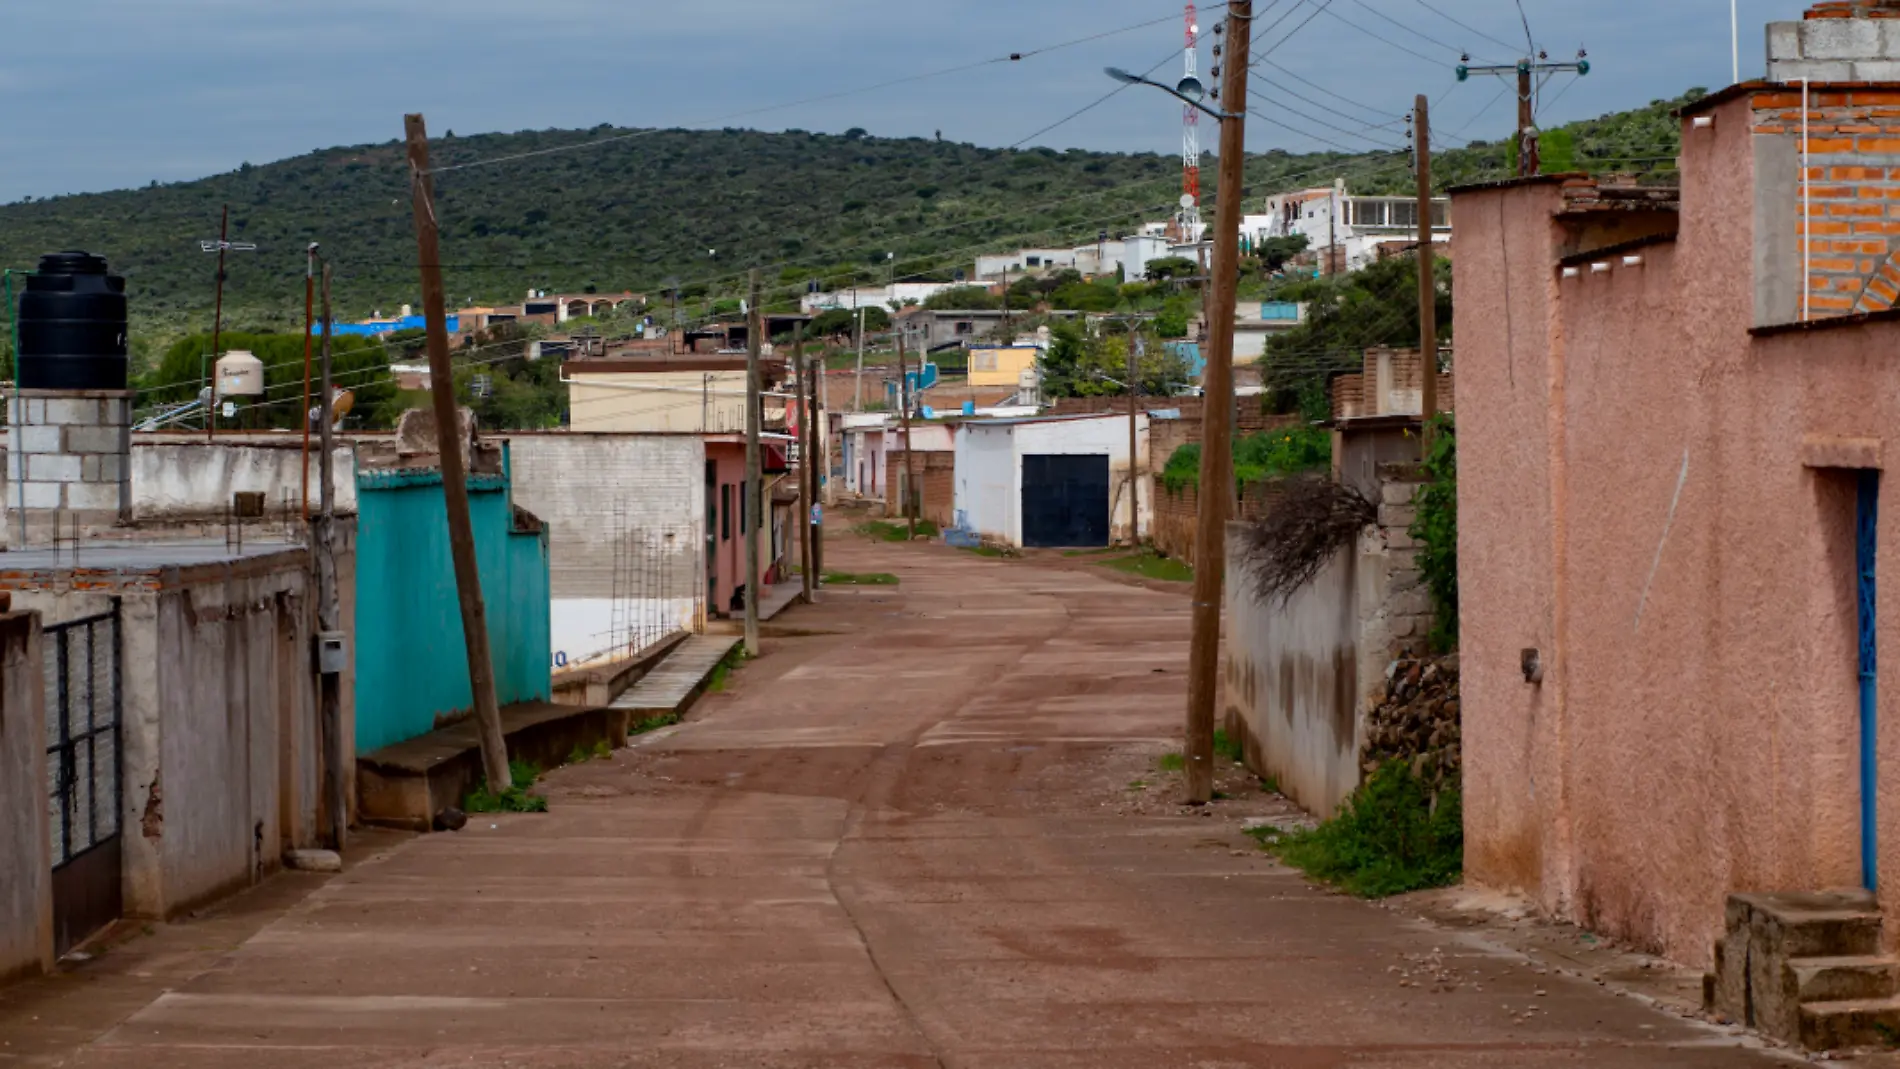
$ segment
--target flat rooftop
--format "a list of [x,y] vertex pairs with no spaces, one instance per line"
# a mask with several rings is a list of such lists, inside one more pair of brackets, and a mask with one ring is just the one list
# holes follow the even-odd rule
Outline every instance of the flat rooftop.
[[300,543],[272,540],[246,541],[242,546],[228,545],[221,539],[197,539],[172,541],[97,539],[54,546],[38,546],[0,552],[0,588],[34,584],[48,577],[78,572],[142,575],[262,561],[288,552],[302,552],[306,547]]

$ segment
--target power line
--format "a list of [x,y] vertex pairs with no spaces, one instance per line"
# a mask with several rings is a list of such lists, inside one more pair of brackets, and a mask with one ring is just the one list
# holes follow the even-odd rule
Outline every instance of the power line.
[[[873,84],[809,97],[794,101],[747,109],[684,124],[688,127],[721,124],[732,120],[825,102],[995,65],[1012,63],[1065,48],[1168,22],[1179,16],[1164,17],[1035,48],[953,66],[887,80]],[[563,145],[430,168],[430,174],[438,174],[567,152],[654,135],[663,132],[663,128],[653,128]]]
[[[1333,98],[1383,118],[1397,116],[1399,121],[1403,122],[1403,115],[1370,106],[1319,85],[1283,66],[1264,57],[1257,62],[1271,67],[1285,75]],[[1355,121],[1364,121],[1360,117],[1348,116],[1340,112],[1334,112]]]
[[1400,44],[1338,14],[1329,8],[1325,11],[1336,20],[1360,32],[1393,48],[1430,63],[1439,64],[1442,60],[1424,54],[1407,46]]
[[1473,33],[1505,48],[1515,52],[1517,46],[1513,43],[1504,41],[1457,19],[1444,11],[1434,6],[1426,0],[1415,0],[1424,8],[1469,32]]
[[1434,45],[1453,53],[1462,53],[1466,51],[1437,39],[1412,26],[1395,19],[1363,0],[1351,0],[1358,6],[1378,17]]

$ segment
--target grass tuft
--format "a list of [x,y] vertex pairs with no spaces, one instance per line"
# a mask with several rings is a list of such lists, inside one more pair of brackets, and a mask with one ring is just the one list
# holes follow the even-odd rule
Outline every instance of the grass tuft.
[[530,813],[548,811],[548,802],[545,796],[529,791],[540,775],[540,768],[528,762],[516,760],[509,763],[512,786],[498,793],[490,791],[484,778],[465,799],[463,808],[466,813],[492,813],[509,812]]
[[898,577],[889,573],[867,573],[825,572],[822,582],[827,585],[898,585],[900,581]]
[[1099,562],[1105,566],[1123,572],[1148,578],[1174,582],[1192,582],[1194,570],[1178,559],[1161,555],[1150,549],[1145,549],[1137,554]]
[[718,693],[724,691],[728,685],[731,674],[747,660],[744,645],[736,645],[715,667],[709,678],[706,689],[708,693]]
[[630,737],[647,733],[679,723],[682,717],[676,712],[665,712],[630,723],[628,733]]
[[1462,819],[1460,794],[1454,789],[1443,792],[1434,803],[1407,764],[1394,761],[1380,767],[1342,806],[1337,815],[1313,829],[1282,833],[1270,828],[1249,829],[1263,847],[1306,874],[1361,897],[1380,898],[1416,890],[1455,884],[1462,876]]
[[1169,772],[1183,771],[1185,767],[1185,759],[1182,753],[1167,753],[1160,756],[1157,760],[1157,767],[1160,771]]
[[[885,520],[871,520],[852,529],[857,533],[881,541],[902,543],[910,540],[910,525],[906,522],[896,522]],[[916,526],[916,534],[921,537],[936,537],[940,532],[938,526],[929,520],[918,519]]]

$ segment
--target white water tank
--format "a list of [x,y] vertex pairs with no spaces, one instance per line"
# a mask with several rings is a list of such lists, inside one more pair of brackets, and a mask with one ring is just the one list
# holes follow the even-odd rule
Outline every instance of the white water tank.
[[264,369],[261,360],[252,353],[244,350],[230,350],[217,361],[214,369],[217,397],[254,397],[263,395],[265,391]]

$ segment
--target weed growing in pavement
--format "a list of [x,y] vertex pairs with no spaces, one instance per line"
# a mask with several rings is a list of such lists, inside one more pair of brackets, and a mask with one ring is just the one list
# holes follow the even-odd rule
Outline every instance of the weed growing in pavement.
[[1276,776],[1267,775],[1260,778],[1259,784],[1260,788],[1263,792],[1276,794],[1281,793],[1279,784]]
[[1176,582],[1192,582],[1193,572],[1189,566],[1177,559],[1164,556],[1146,549],[1137,554],[1101,562],[1106,567],[1147,578]]
[[570,752],[566,760],[565,764],[578,764],[599,758],[603,759],[611,757],[612,749],[610,743],[603,739],[598,741],[590,748],[585,748],[577,744]]
[[719,693],[726,689],[731,673],[739,668],[747,658],[744,647],[740,645],[734,647],[715,667],[711,674],[706,688],[709,693]]
[[1137,779],[1130,782],[1128,789],[1136,791],[1145,790],[1148,786],[1146,782],[1140,779]]
[[1185,759],[1181,753],[1167,753],[1160,756],[1157,760],[1157,766],[1160,771],[1169,772],[1183,771],[1185,767]]
[[898,585],[900,581],[898,577],[889,573],[863,573],[825,572],[822,582],[827,585]]
[[511,786],[500,792],[491,792],[484,779],[465,799],[463,809],[467,813],[529,812],[546,812],[549,805],[545,796],[531,793],[530,789],[540,775],[540,767],[525,761],[510,761]]
[[628,731],[629,736],[637,736],[679,723],[681,719],[677,712],[665,712],[630,723]]
[[1361,897],[1376,898],[1456,883],[1462,876],[1462,820],[1460,795],[1455,788],[1444,791],[1434,801],[1406,763],[1390,762],[1382,766],[1343,803],[1336,816],[1311,829],[1283,833],[1267,828],[1249,829],[1267,850],[1308,875]]
[[988,545],[958,547],[965,551],[978,556],[992,558],[1005,558],[1018,556],[1018,554],[1010,550],[1000,547]]
[[1063,557],[1085,557],[1121,553],[1125,551],[1125,547],[1115,546],[1092,548],[1065,550],[1061,553]]
[[1223,729],[1216,729],[1214,736],[1214,749],[1217,754],[1225,756],[1236,764],[1244,763],[1243,749],[1239,737],[1231,735]]

